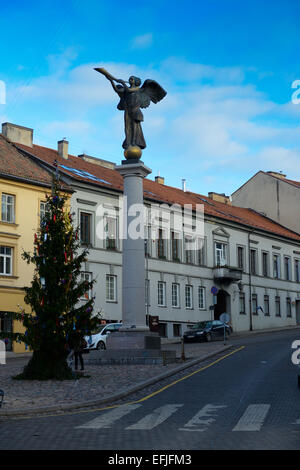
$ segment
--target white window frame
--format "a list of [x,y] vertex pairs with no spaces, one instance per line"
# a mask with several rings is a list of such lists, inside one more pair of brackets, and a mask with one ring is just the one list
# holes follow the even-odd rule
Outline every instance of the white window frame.
[[172,307],[175,308],[180,308],[180,284],[176,283],[172,283]]
[[40,210],[39,214],[40,218],[40,224],[41,224],[43,219],[45,216],[48,211],[49,213],[49,207],[47,202],[45,201],[40,201]]
[[[228,244],[216,241],[214,242],[215,254],[215,265],[218,266],[226,266],[228,263]],[[217,246],[218,244],[219,246],[219,247]]]
[[158,306],[162,307],[166,307],[166,283],[161,281],[159,281],[158,284]]
[[[105,244],[105,249],[112,250],[117,250],[118,248],[118,217],[106,213],[104,223]],[[113,227],[112,234],[109,233],[109,221],[113,221]],[[111,242],[111,240],[114,240],[114,243]]]
[[295,278],[295,282],[300,282],[300,260],[298,259],[294,259],[294,270]]
[[205,310],[206,308],[206,288],[202,286],[198,286],[198,305],[200,310]]
[[[82,271],[80,274],[81,278],[81,282],[86,281],[91,282],[92,278],[92,273],[90,272]],[[90,289],[88,289],[84,295],[80,298],[80,300],[89,301],[92,297],[92,290]],[[87,293],[87,298],[86,296]]]
[[[80,210],[79,213],[79,220],[80,232],[80,236],[81,244],[84,245],[93,245],[93,226],[94,214],[91,212],[84,210]],[[81,214],[85,214],[89,216],[90,216],[90,229],[89,238],[90,238],[88,242],[84,241],[82,241],[81,224]]]
[[[291,258],[288,256],[284,256],[284,279],[290,281],[291,279]],[[286,264],[286,261],[288,261],[287,265]],[[287,266],[287,272],[286,270],[286,266]]]
[[193,309],[193,286],[191,285],[185,285],[185,305],[186,309]]
[[[273,278],[276,279],[281,279],[281,263],[280,254],[274,253],[273,254],[272,258],[273,264]],[[276,272],[275,269],[275,265],[276,267]],[[275,263],[276,261],[276,265]]]
[[[116,275],[106,274],[106,302],[117,302],[117,277]],[[111,281],[113,281],[113,284],[111,284]]]
[[[2,192],[1,203],[1,220],[2,222],[11,223],[15,223],[15,196],[11,194],[3,193]],[[8,217],[8,208],[12,209],[11,210],[11,218]],[[10,198],[11,202],[9,200]]]
[[[12,276],[13,274],[13,248],[8,246],[1,245],[0,248],[0,258],[4,259],[3,260],[3,272],[0,271],[0,275],[7,276]],[[8,261],[9,271],[10,272],[7,272],[7,263]],[[10,250],[10,253],[7,253],[7,250]],[[1,252],[4,251],[4,253]]]

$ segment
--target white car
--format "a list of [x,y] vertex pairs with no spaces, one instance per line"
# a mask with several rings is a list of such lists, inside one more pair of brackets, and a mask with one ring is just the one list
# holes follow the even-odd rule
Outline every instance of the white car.
[[85,339],[87,343],[87,349],[106,349],[106,342],[108,335],[119,330],[119,329],[122,325],[122,323],[110,323],[105,325],[101,325],[91,336],[85,336]]

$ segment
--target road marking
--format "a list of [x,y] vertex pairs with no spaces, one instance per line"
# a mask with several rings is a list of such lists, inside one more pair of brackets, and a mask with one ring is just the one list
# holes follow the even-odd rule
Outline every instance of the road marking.
[[186,424],[185,424],[183,428],[179,428],[180,431],[193,431],[202,432],[206,431],[211,424],[216,421],[214,414],[219,409],[228,407],[225,405],[219,405],[207,404]]
[[147,400],[169,388],[186,379],[210,367],[214,365],[228,357],[244,349],[245,347],[246,346],[242,346],[237,349],[236,349],[225,355],[217,359],[213,362],[207,365],[202,367],[191,373],[179,379],[174,381],[171,383],[152,393],[137,401],[137,403]]
[[233,429],[233,431],[260,431],[270,407],[270,404],[253,404],[248,406],[246,410],[240,419],[237,424]]
[[132,425],[124,429],[128,430],[150,430],[161,424],[173,414],[177,411],[177,409],[183,406],[183,404],[167,404],[167,405],[160,407],[156,409],[151,413],[147,415],[139,421]]
[[132,411],[142,406],[138,404],[132,404],[130,405],[122,405],[117,408],[113,409],[109,412],[103,414],[81,426],[77,426],[76,428],[95,429],[106,428],[111,428],[113,423]]

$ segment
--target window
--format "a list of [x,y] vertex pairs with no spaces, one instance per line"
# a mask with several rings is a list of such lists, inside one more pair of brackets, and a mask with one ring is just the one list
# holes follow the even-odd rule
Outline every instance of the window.
[[144,227],[145,233],[145,255],[149,257],[151,257],[152,249],[151,251],[152,245],[152,237],[151,228],[150,226],[146,226]]
[[250,251],[250,271],[252,275],[258,274],[257,273],[257,269],[256,254],[256,250],[252,249]]
[[240,246],[238,246],[237,249],[237,264],[240,269],[244,270],[244,248]]
[[192,264],[193,262],[193,251],[192,247],[193,241],[192,237],[188,235],[185,235],[184,238],[184,257],[185,263]]
[[14,210],[15,204],[15,200],[14,196],[2,193],[2,203],[1,220],[4,222],[14,223],[15,221],[15,208]]
[[298,259],[295,259],[294,265],[295,267],[295,282],[300,282],[300,263]]
[[166,286],[165,282],[158,282],[158,306],[166,307]]
[[199,286],[198,289],[198,301],[199,309],[204,309],[206,308],[205,287]]
[[199,238],[197,242],[198,242],[197,249],[197,261],[198,265],[203,266],[207,265],[206,264],[206,245],[204,237],[203,239]]
[[225,244],[216,242],[215,245],[215,260],[216,266],[225,266],[227,263],[227,245]]
[[262,255],[262,274],[264,277],[268,277],[269,275],[269,256],[267,252],[263,252]]
[[166,242],[163,229],[158,229],[158,233],[157,248],[157,254],[158,258],[162,259],[166,259]]
[[289,257],[285,256],[284,259],[284,272],[285,280],[291,280],[291,261]]
[[159,331],[159,336],[162,337],[167,337],[167,324],[165,323],[159,323],[159,327],[158,325]]
[[172,283],[172,307],[177,308],[181,307],[180,306],[180,285],[177,283]]
[[287,297],[286,300],[286,313],[287,317],[292,317],[291,302],[291,298]]
[[40,202],[40,224],[42,223],[43,219],[45,216],[49,211],[49,207],[48,203],[44,202]]
[[181,337],[181,325],[179,324],[173,324],[173,336],[176,337]]
[[259,314],[258,313],[258,309],[257,311],[258,306],[257,299],[257,294],[252,294],[252,313],[255,315]]
[[239,296],[239,302],[240,310],[240,314],[245,314],[245,295],[244,293],[240,293]]
[[270,315],[269,308],[269,297],[268,295],[264,295],[264,312],[265,316],[269,316]]
[[178,237],[177,239],[177,235],[176,233],[172,231],[171,234],[171,252],[172,260],[175,261],[180,261],[180,241]]
[[281,311],[280,296],[276,296],[275,299],[275,312],[276,316],[281,316]]
[[279,279],[280,277],[280,256],[275,254],[273,256],[273,276],[275,279]]
[[80,231],[81,243],[84,244],[91,244],[91,228],[92,216],[90,213],[80,212]]
[[[92,273],[86,272],[81,272],[81,282],[88,281],[86,282],[90,282],[92,279]],[[81,300],[90,300],[92,295],[91,289],[88,289],[81,298]]]
[[115,302],[117,301],[117,297],[116,293],[117,293],[116,287],[116,283],[117,277],[114,275],[106,275],[106,301],[111,302]]
[[13,251],[11,247],[1,246],[0,247],[0,274],[3,275],[12,275],[12,259]]
[[106,216],[105,223],[105,247],[106,249],[115,250],[117,249],[117,218],[108,216]]
[[145,305],[148,306],[150,305],[150,281],[149,279],[145,279]]
[[186,285],[185,288],[185,305],[187,309],[192,309],[193,307],[193,286],[189,285]]

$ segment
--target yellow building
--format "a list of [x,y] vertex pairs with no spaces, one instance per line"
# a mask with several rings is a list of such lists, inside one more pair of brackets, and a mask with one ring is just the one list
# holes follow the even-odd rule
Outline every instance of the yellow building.
[[[34,266],[23,260],[21,256],[23,250],[33,252],[34,235],[37,231],[40,223],[40,217],[45,208],[46,195],[51,194],[52,180],[51,172],[42,167],[21,153],[4,135],[0,133],[0,202],[1,206],[0,213],[0,331],[24,332],[22,323],[12,319],[12,312],[19,312],[18,305],[24,308],[26,313],[30,313],[30,307],[24,303],[24,286],[29,286],[33,277]],[[7,341],[6,349],[17,353],[25,351],[26,346],[22,343]]]

